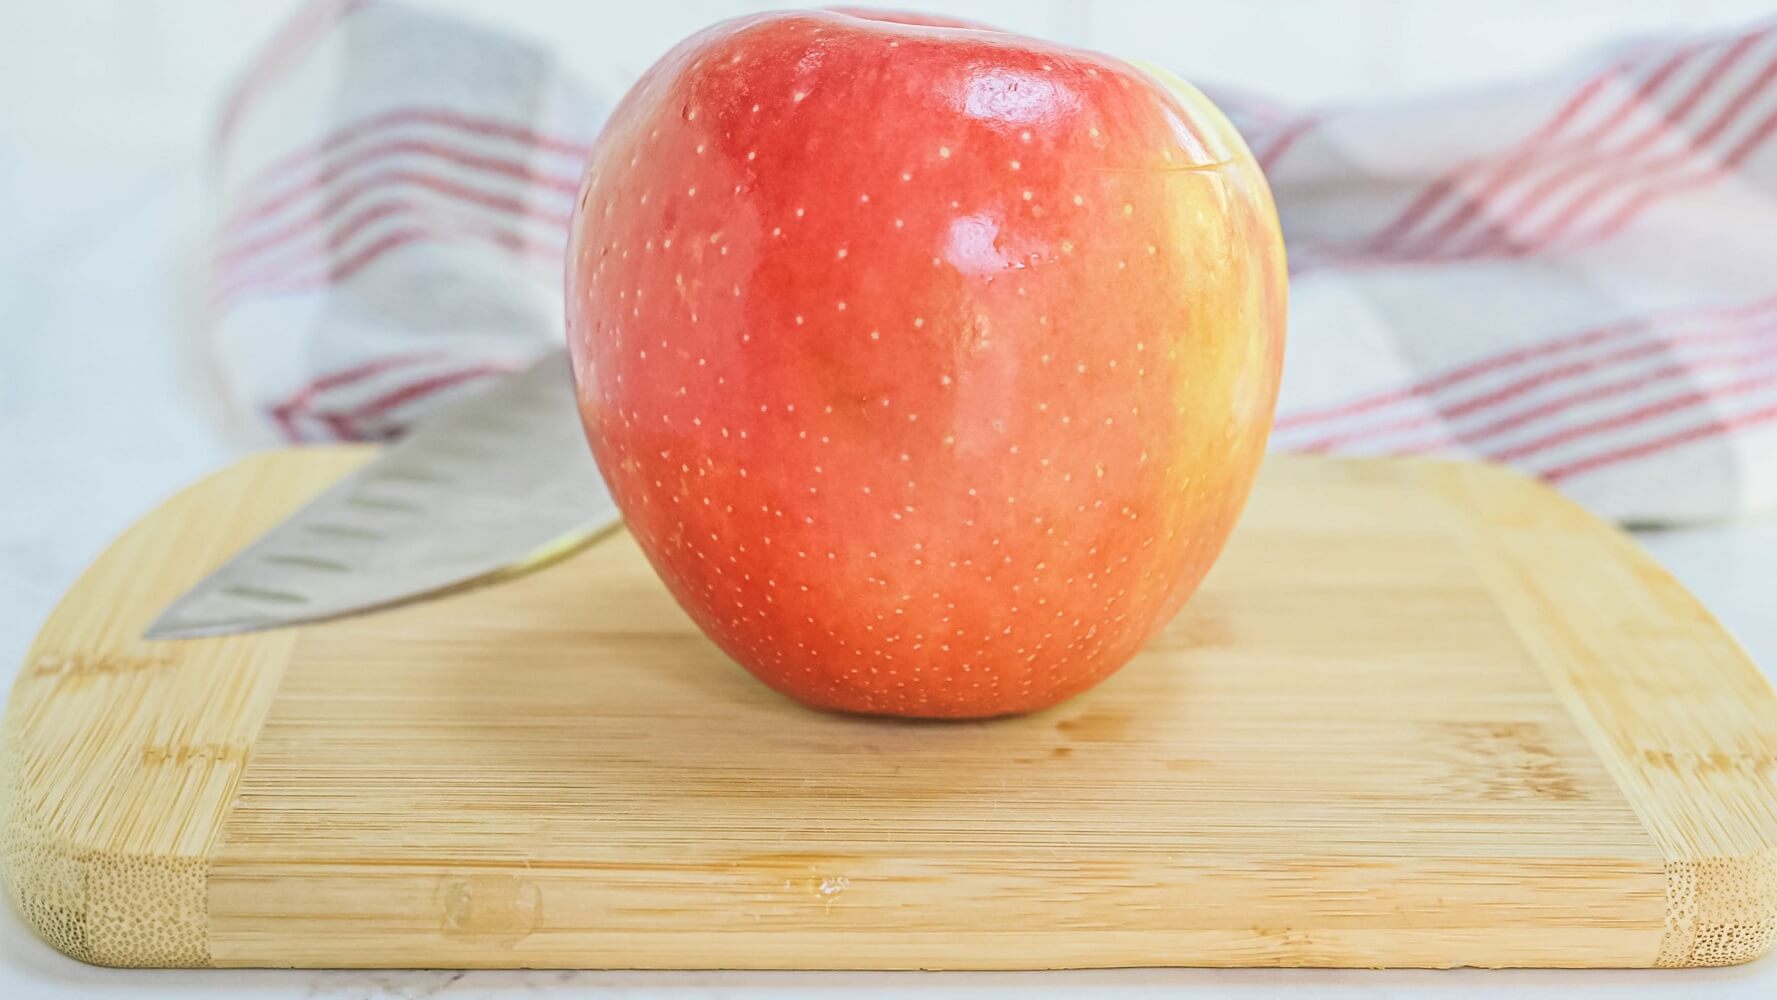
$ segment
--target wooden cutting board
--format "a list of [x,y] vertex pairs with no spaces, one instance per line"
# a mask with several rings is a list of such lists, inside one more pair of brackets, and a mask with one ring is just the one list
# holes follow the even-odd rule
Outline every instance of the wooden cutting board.
[[120,965],[1017,968],[1126,965],[1679,966],[1745,962],[1777,942],[1777,698],[1735,644],[1691,597],[1624,537],[1542,488],[1495,468],[1414,461],[1273,460],[1228,552],[1183,615],[1126,669],[1086,696],[1032,717],[956,725],[817,715],[768,692],[701,638],[623,535],[521,579],[374,616],[258,635],[159,643],[137,636],[174,595],[368,454],[350,449],[275,453],[249,459],[187,490],[133,527],[84,575],[43,627],[4,718],[4,863],[17,908],[44,939],[81,960]]

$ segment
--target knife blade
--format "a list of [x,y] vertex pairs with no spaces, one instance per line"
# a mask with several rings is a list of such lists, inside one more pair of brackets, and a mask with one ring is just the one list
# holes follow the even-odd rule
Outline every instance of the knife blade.
[[584,438],[564,349],[422,420],[403,437],[247,547],[171,604],[144,634],[147,639],[190,638],[259,630],[322,620],[385,607],[533,569],[613,531],[621,516],[605,487]]

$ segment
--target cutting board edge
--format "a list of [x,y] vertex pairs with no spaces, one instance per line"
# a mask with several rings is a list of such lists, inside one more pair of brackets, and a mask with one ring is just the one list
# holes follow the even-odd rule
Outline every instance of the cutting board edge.
[[[1652,967],[1724,967],[1754,961],[1777,949],[1777,816],[1769,774],[1777,762],[1777,745],[1769,726],[1777,714],[1777,692],[1735,639],[1698,600],[1623,529],[1600,519],[1548,485],[1501,464],[1449,461],[1426,468],[1442,480],[1446,493],[1470,508],[1471,556],[1495,582],[1492,593],[1527,640],[1524,644],[1663,854],[1667,881],[1666,930]],[[1570,612],[1580,595],[1554,595],[1537,571],[1540,563],[1579,557],[1628,574],[1652,602],[1671,612],[1675,635],[1624,636],[1605,621],[1583,637],[1544,612],[1559,602]],[[1683,697],[1659,683],[1660,667],[1639,649],[1649,639],[1696,643],[1727,675],[1707,689],[1683,688]],[[1743,700],[1733,730],[1704,729],[1701,692],[1735,691]],[[1647,729],[1684,741],[1659,747],[1637,745],[1635,733]],[[1587,638],[1617,640],[1607,663]],[[1748,761],[1747,746],[1761,749]]]
[[[271,451],[248,456],[179,492],[124,531],[64,596],[35,641],[13,689],[0,735],[0,761],[6,773],[0,788],[0,857],[16,908],[39,937],[71,957],[94,964],[133,967],[214,965],[209,945],[206,885],[213,842],[227,817],[231,795],[211,798],[218,804],[199,850],[119,851],[96,839],[53,829],[58,821],[33,803],[24,762],[34,748],[23,733],[21,689],[59,672],[35,670],[64,605],[125,562],[132,540],[147,535],[146,525],[171,516],[193,497],[241,483],[283,463],[290,451]],[[1747,962],[1769,951],[1777,928],[1777,841],[1769,840],[1752,850],[1726,855],[1667,854],[1668,934],[1712,911],[1730,914],[1734,922],[1715,921],[1708,933],[1737,943],[1730,960],[1698,961],[1695,952],[1670,962],[1666,945],[1655,964],[1714,965]],[[302,476],[285,509],[261,511],[266,527],[364,460],[375,450],[364,446],[302,449],[320,462]],[[71,668],[88,684],[103,685],[169,665],[158,660],[145,668],[127,647],[142,643],[136,623],[105,637],[117,661],[87,660]],[[219,756],[207,766],[223,772],[227,789],[244,768],[251,740],[219,744]],[[189,578],[156,581],[168,600],[231,554],[217,549],[189,562]],[[1409,460],[1429,475],[1498,477],[1493,467],[1433,460]],[[103,912],[114,918],[144,904],[149,909],[101,934],[92,917]],[[1530,485],[1537,492],[1554,493],[1509,471],[1498,482]],[[262,720],[277,685],[274,678],[268,685],[253,728]],[[262,673],[281,676],[284,662],[262,663]],[[1663,572],[1622,535],[1637,560]],[[1745,668],[1763,682],[1742,652]],[[192,641],[211,644],[229,642],[225,638]]]
[[[232,808],[233,792],[294,647],[296,629],[254,635],[153,643],[140,637],[155,612],[230,557],[239,543],[268,528],[375,453],[374,445],[348,445],[254,451],[193,482],[151,508],[114,538],[61,597],[35,636],[12,686],[0,728],[0,870],[16,912],[39,938],[70,957],[96,965],[122,967],[202,967],[210,964],[207,876],[214,845]],[[32,737],[29,716],[52,699],[80,702],[91,718],[120,716],[123,723],[106,731],[117,738],[95,755],[115,767],[135,767],[138,776],[172,764],[181,769],[188,821],[178,842],[129,850],[91,828],[100,816],[55,814],[48,796],[71,778],[61,745]],[[143,740],[143,719],[129,717],[143,703],[144,683],[211,684],[234,695],[222,724],[211,714],[176,741]],[[243,497],[250,488],[258,505],[248,523],[220,531],[197,510],[209,511],[211,495],[228,491]],[[95,623],[73,618],[84,593],[129,593],[140,614]],[[148,563],[181,567],[142,585],[127,584],[131,567],[176,547],[190,557]],[[102,780],[97,767],[76,770],[81,780]],[[156,760],[152,750],[164,746],[173,752]],[[245,686],[224,682],[251,673]]]

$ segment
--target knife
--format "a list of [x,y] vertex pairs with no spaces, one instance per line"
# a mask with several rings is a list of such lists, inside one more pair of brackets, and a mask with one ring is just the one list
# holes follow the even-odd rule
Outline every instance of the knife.
[[274,628],[373,610],[534,569],[616,530],[621,517],[601,478],[583,434],[565,350],[557,350],[523,371],[503,377],[485,390],[430,415],[399,440],[257,540],[170,605],[145,633],[148,639],[181,639]]

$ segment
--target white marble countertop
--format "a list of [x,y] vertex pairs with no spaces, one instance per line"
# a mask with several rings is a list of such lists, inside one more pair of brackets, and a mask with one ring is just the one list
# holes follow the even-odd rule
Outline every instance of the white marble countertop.
[[[202,217],[201,105],[174,119],[146,120],[125,104],[73,100],[54,115],[0,105],[0,181],[6,220],[0,227],[0,499],[0,680],[7,688],[35,628],[78,571],[126,524],[183,483],[225,462],[236,451],[207,420],[203,374],[180,331],[188,329],[179,265]],[[534,994],[677,998],[821,996],[842,991],[864,997],[1205,996],[1425,997],[1540,996],[1769,998],[1777,995],[1777,958],[1734,969],[1667,972],[1216,970],[1132,970],[1002,974],[942,974],[169,971],[106,970],[67,960],[32,937],[8,906],[0,916],[0,996],[54,1000],[125,995],[174,998],[393,997],[513,997]],[[1727,525],[1647,534],[1641,540],[1713,609],[1768,672],[1777,667],[1777,515]],[[26,93],[32,81],[0,77],[10,92]],[[65,7],[97,11],[92,2]]]

